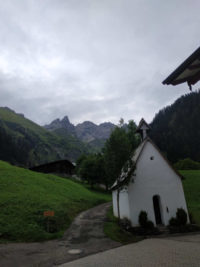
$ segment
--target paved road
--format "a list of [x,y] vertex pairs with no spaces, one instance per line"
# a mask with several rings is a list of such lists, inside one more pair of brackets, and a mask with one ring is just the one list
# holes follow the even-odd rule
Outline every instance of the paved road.
[[[67,230],[62,239],[39,243],[22,243],[4,244],[0,244],[0,267],[37,267],[41,266],[44,267],[48,266],[50,267],[74,260],[80,257],[82,257],[112,248],[122,245],[119,243],[111,240],[104,235],[103,226],[107,211],[111,204],[109,203],[105,203],[81,213],[80,215],[76,217],[69,229]],[[80,250],[81,254],[69,254],[70,249],[72,253],[77,251],[75,250]]]
[[59,267],[200,267],[200,234],[196,235],[193,235],[177,237],[172,237],[163,239],[159,238],[153,239],[147,239],[140,242],[120,247],[90,256],[65,264],[64,264]]

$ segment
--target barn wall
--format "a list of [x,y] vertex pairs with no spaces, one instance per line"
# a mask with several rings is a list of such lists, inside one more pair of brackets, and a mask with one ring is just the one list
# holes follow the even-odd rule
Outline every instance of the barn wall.
[[[148,214],[148,218],[156,224],[153,203],[153,195],[160,195],[161,212],[162,220],[163,224],[167,225],[170,218],[176,216],[177,208],[183,208],[187,213],[187,209],[183,189],[181,180],[179,176],[171,169],[167,163],[160,154],[150,142],[147,142],[139,158],[137,163],[136,174],[133,178],[135,183],[130,183],[128,188],[129,192],[130,218],[133,225],[138,225],[138,217],[141,210],[145,210]],[[151,160],[152,156],[154,158]]]

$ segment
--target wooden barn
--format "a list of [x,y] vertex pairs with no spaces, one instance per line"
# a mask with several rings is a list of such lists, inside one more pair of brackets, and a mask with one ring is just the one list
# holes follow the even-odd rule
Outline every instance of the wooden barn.
[[56,161],[48,163],[33,167],[30,168],[30,170],[38,172],[47,173],[51,173],[63,175],[73,175],[75,167],[73,163],[68,160],[58,160],[60,161]]

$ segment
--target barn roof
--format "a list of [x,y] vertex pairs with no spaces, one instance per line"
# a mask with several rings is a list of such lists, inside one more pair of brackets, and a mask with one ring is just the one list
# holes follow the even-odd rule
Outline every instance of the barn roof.
[[173,85],[177,85],[182,83],[187,82],[191,91],[192,87],[191,86],[197,83],[200,79],[200,47],[195,51],[177,68],[161,83],[165,84],[169,85],[169,84]]
[[[182,179],[185,178],[179,174],[174,168],[168,160],[167,160],[159,149],[149,137],[147,137],[138,147],[135,151],[134,156],[133,154],[132,160],[135,164],[135,166],[136,166],[142,152],[144,148],[148,141],[149,142],[150,142],[159,153],[162,157],[167,163],[170,168]],[[126,174],[122,171],[120,175],[119,179],[116,180],[110,189],[113,190],[114,190],[122,186],[126,183],[128,176],[129,172],[126,173]]]
[[62,160],[61,160],[50,162],[49,162],[39,165],[29,168],[31,170],[33,170],[41,167],[54,165],[55,164],[66,164],[70,166],[71,168],[75,168],[75,165],[70,161],[66,159]]

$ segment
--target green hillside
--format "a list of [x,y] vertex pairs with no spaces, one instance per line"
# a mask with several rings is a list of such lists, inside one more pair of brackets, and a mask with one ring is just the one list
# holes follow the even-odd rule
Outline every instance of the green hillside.
[[[81,185],[70,180],[51,175],[42,174],[34,172],[21,168],[12,166],[6,162],[0,161],[0,241],[2,242],[6,240],[27,241],[32,241],[45,240],[61,236],[66,229],[70,224],[73,218],[80,212],[100,203],[110,201],[111,199],[110,195],[90,191]],[[47,229],[47,219],[43,216],[43,212],[48,210],[55,211],[55,215],[50,221],[49,228],[50,234]]]
[[0,159],[10,162],[10,163],[22,166],[31,166],[55,160],[63,159],[67,158],[72,160],[76,160],[80,155],[87,152],[86,146],[80,142],[76,142],[73,138],[68,137],[63,138],[59,136],[54,133],[48,131],[42,127],[9,109],[10,108],[0,108],[0,148],[1,146],[0,155]]
[[181,159],[190,158],[195,161],[200,162],[200,144],[199,140],[200,134],[200,91],[196,91],[185,95],[179,98],[171,105],[164,108],[158,112],[152,122],[150,126],[151,126],[150,136],[158,146],[166,155],[170,161],[174,163]]
[[183,183],[185,194],[186,199],[189,211],[192,215],[193,216],[196,223],[198,223],[199,226],[200,224],[200,170],[185,170],[180,172],[185,178],[183,181]]

